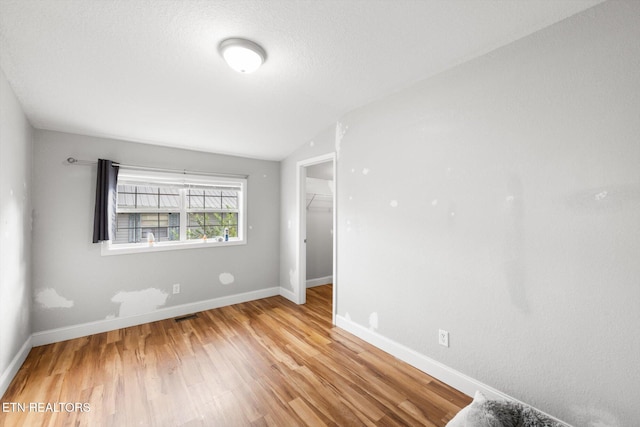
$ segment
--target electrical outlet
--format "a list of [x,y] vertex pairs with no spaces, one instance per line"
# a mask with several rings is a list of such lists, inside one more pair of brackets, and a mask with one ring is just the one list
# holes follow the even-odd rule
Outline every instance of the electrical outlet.
[[447,331],[440,329],[439,332],[438,337],[438,341],[440,345],[447,347],[449,347],[449,334]]
[[173,284],[173,294],[179,294],[180,292],[180,284]]

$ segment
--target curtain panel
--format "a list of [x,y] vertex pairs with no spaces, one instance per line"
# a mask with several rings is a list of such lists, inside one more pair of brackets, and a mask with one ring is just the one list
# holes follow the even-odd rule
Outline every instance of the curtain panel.
[[117,180],[119,168],[117,164],[110,160],[99,159],[97,170],[96,195],[94,217],[93,243],[110,240],[115,234],[117,195]]

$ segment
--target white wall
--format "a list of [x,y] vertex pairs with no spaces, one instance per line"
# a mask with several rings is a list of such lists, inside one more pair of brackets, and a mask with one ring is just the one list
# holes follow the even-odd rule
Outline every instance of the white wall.
[[[610,1],[544,30],[342,117],[336,130],[328,129],[319,138],[322,146],[306,144],[282,164],[282,234],[281,279],[295,268],[295,240],[286,225],[295,220],[295,161],[335,149],[327,139],[333,135],[337,151],[338,238],[337,312],[340,322],[365,331],[378,342],[439,363],[479,382],[578,426],[628,426],[640,424],[640,383],[640,162],[640,1]],[[437,345],[438,328],[450,331],[450,348]]]
[[[640,362],[640,42],[640,1],[611,1],[356,111],[340,119],[347,130],[343,138],[338,166],[338,315],[577,426],[628,426],[640,424]],[[438,328],[450,331],[450,349],[437,345]]]
[[30,347],[28,343],[31,333],[30,311],[31,307],[31,213],[32,129],[3,72],[0,69],[0,308],[0,395],[2,395]]
[[[33,330],[37,332],[128,316],[141,315],[157,310],[271,288],[277,288],[279,284],[278,258],[279,248],[279,206],[280,190],[279,163],[160,147],[129,142],[39,130],[35,132],[34,163],[34,258],[33,281],[35,300],[33,310]],[[100,245],[91,243],[95,189],[96,166],[69,166],[65,161],[69,156],[90,160],[105,158],[128,164],[225,173],[248,174],[248,225],[246,245],[110,256],[101,256]],[[181,293],[173,295],[171,286],[176,283],[181,283]],[[226,283],[232,275],[234,283]]]

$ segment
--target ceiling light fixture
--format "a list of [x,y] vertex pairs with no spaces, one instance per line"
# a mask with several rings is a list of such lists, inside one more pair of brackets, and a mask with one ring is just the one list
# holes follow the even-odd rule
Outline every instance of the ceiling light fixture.
[[240,38],[229,38],[221,42],[219,46],[219,51],[222,56],[230,67],[236,71],[247,74],[256,71],[266,60],[266,53],[262,47],[252,41]]

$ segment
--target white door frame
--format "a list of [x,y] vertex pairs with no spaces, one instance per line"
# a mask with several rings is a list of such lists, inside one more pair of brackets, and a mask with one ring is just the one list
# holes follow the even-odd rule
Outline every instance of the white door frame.
[[301,304],[306,303],[306,214],[306,167],[321,163],[331,161],[333,166],[333,179],[334,183],[333,200],[333,276],[333,287],[332,322],[335,326],[337,303],[337,205],[337,200],[336,191],[337,187],[336,160],[336,153],[329,153],[327,154],[303,160],[297,162],[297,182],[296,186],[297,190],[298,227],[297,234],[297,243],[296,260],[298,275],[298,288],[296,291],[296,303]]

